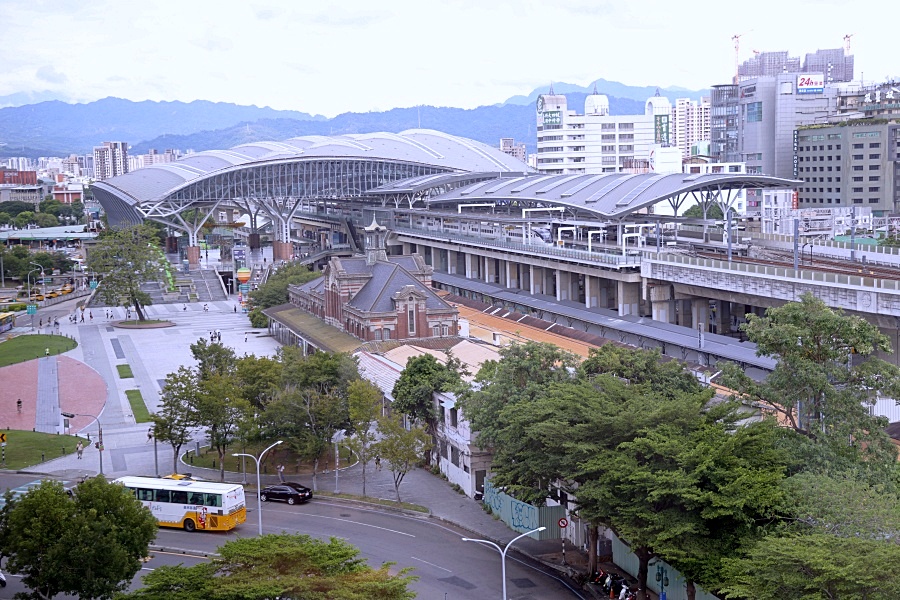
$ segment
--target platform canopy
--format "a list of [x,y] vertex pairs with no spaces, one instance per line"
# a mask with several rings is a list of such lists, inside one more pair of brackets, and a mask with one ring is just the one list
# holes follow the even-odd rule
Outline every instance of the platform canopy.
[[[793,189],[800,185],[800,181],[756,174],[633,174],[612,173],[608,174],[547,175],[533,174],[499,174],[494,178],[456,187],[445,192],[428,193],[424,185],[415,186],[414,190],[404,182],[379,188],[371,193],[386,195],[397,194],[397,188],[404,186],[419,197],[428,207],[449,208],[462,204],[485,204],[493,202],[500,206],[516,205],[525,208],[554,206],[567,208],[572,214],[593,215],[608,219],[620,219],[663,201],[692,196],[699,202],[726,198],[743,189]],[[459,180],[458,177],[441,176],[422,183],[438,190]]]

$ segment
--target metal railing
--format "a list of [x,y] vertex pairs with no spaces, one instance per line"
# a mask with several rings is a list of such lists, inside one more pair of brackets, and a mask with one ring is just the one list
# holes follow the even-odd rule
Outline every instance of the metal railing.
[[635,249],[628,249],[636,254],[625,255],[574,250],[539,244],[526,244],[479,237],[469,236],[455,232],[439,231],[406,227],[394,227],[393,231],[400,234],[419,235],[426,237],[431,241],[444,241],[525,253],[535,256],[561,258],[593,264],[598,264],[620,266],[639,266],[641,261],[640,252]]

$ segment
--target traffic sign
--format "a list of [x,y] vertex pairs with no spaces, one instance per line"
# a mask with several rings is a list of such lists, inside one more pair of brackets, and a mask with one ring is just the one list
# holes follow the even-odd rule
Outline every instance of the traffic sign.
[[569,524],[567,519],[565,518],[560,518],[558,521],[558,526],[561,528],[566,528]]
[[90,289],[96,289],[98,286],[98,282],[95,280],[91,280],[90,283]]
[[4,433],[0,433],[0,443],[4,443],[7,441],[6,438],[6,434]]
[[37,310],[37,305],[35,304],[28,304],[27,307],[27,313],[28,315],[32,315],[36,314]]

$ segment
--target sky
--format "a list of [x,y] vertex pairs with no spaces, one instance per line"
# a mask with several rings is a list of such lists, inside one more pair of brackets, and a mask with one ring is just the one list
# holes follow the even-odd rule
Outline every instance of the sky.
[[343,0],[339,2],[299,0],[89,0],[0,0],[0,69],[0,106],[12,104],[17,97],[50,98],[82,103],[112,96],[134,100],[209,100],[301,111],[331,117],[344,112],[367,112],[422,105],[468,108],[493,104],[557,81],[586,86],[598,77],[631,85],[676,86],[696,90],[731,81],[735,63],[734,35],[740,35],[739,60],[749,59],[753,51],[787,50],[796,57],[820,48],[840,48],[849,33],[858,76],[872,83],[900,74],[892,20],[874,6],[838,0],[761,0],[739,3],[717,0],[668,1],[576,0]]

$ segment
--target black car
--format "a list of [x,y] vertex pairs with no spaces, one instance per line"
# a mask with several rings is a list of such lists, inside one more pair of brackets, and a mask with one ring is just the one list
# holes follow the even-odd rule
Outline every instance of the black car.
[[273,500],[285,501],[289,504],[303,503],[309,501],[313,496],[312,491],[306,487],[296,483],[284,483],[266,487],[261,490],[260,497],[262,502]]

